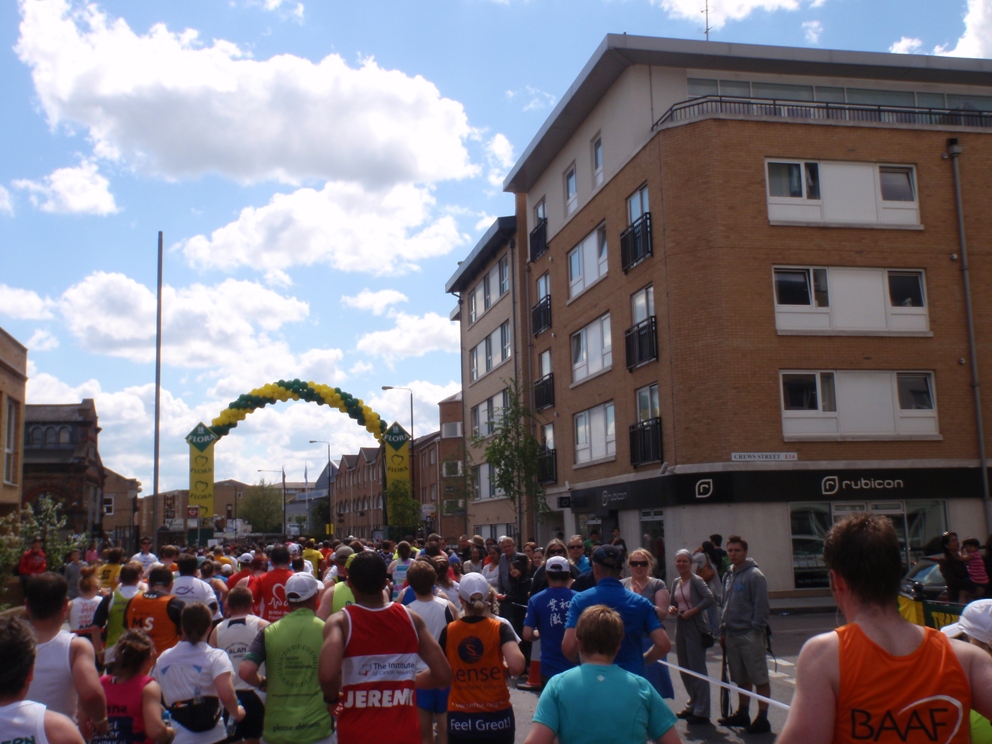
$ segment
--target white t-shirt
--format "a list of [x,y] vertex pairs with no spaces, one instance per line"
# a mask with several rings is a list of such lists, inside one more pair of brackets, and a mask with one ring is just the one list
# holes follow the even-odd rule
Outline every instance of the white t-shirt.
[[208,606],[217,604],[217,598],[211,586],[203,581],[193,576],[179,576],[174,580],[172,594],[178,599],[184,603],[201,602]]
[[143,570],[143,574],[147,574],[152,564],[153,564],[159,561],[156,555],[150,552],[146,554],[138,551],[131,559],[131,561],[136,561],[142,564]]
[[[194,645],[181,640],[176,646],[163,652],[156,663],[151,675],[159,682],[167,708],[178,701],[189,700],[197,696],[218,697],[214,679],[225,673],[234,674],[233,666],[226,653],[203,642]],[[173,719],[176,732],[174,744],[213,744],[227,738],[222,717],[213,729],[203,732],[191,732]]]

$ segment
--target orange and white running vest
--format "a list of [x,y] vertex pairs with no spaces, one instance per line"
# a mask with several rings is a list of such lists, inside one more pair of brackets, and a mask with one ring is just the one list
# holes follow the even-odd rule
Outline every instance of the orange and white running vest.
[[838,629],[840,682],[833,741],[837,743],[860,744],[866,742],[888,744],[970,744],[970,713],[972,697],[969,683],[949,641],[942,632],[926,627],[923,642],[914,652],[905,656],[893,656],[869,639],[857,624],[851,623]]
[[349,616],[350,629],[346,640],[342,670],[342,689],[338,711],[338,735],[340,744],[420,744],[421,738],[416,702],[415,679],[419,657],[419,637],[409,613],[401,604],[390,603],[380,608],[369,608],[359,605],[348,605],[343,608]]

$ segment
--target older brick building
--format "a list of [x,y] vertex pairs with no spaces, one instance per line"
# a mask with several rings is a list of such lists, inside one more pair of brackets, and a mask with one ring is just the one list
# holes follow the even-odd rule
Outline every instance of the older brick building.
[[[557,514],[536,526],[538,534],[618,528],[630,547],[664,537],[669,557],[678,547],[695,547],[712,532],[744,534],[775,592],[823,588],[827,579],[818,558],[826,529],[843,514],[865,510],[889,514],[901,535],[908,561],[932,538],[948,528],[983,538],[989,531],[972,374],[973,347],[982,388],[992,383],[992,258],[990,254],[989,169],[992,151],[992,71],[992,62],[972,60],[765,47],[611,35],[605,39],[505,180],[506,190],[517,194],[516,234],[529,238],[517,251],[515,308],[502,314],[526,318],[517,368],[546,446],[548,503]],[[959,165],[965,232],[968,239],[974,337],[969,336],[954,166]],[[465,320],[467,290],[462,295],[463,368],[470,368],[474,335]],[[466,412],[476,404],[471,374],[464,375]]]
[[0,480],[0,516],[18,508],[21,501],[23,450],[24,441],[22,431],[22,424],[27,376],[27,349],[2,329],[0,329],[0,452],[3,456],[3,471]]

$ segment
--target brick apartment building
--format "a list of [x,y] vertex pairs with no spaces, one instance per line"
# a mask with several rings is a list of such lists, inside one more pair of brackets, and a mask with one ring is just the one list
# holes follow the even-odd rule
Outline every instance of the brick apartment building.
[[5,515],[18,508],[21,501],[23,450],[24,441],[22,430],[22,424],[27,376],[27,349],[4,330],[0,328],[0,451],[3,455],[2,478],[0,482],[0,515]]
[[460,321],[461,341],[462,410],[468,481],[473,491],[466,503],[466,526],[471,533],[496,538],[502,535],[515,536],[522,517],[515,503],[498,491],[492,477],[492,467],[485,459],[482,447],[473,443],[473,438],[490,434],[491,426],[504,402],[508,387],[514,380],[530,379],[522,366],[528,355],[519,340],[529,338],[521,275],[525,270],[526,241],[519,238],[518,222],[525,207],[522,197],[517,198],[518,216],[498,217],[447,282],[445,289],[459,298],[451,319]]
[[[988,176],[992,154],[992,71],[990,61],[756,46],[608,35],[508,175],[504,189],[517,195],[517,254],[515,307],[499,314],[525,318],[517,377],[529,395],[546,449],[548,503],[558,513],[536,526],[538,534],[620,530],[630,547],[664,538],[668,559],[680,547],[694,548],[711,533],[744,535],[775,592],[826,588],[826,575],[819,558],[825,533],[840,516],[858,510],[891,516],[910,559],[946,528],[983,538],[991,531],[987,516],[971,359],[975,351],[982,388],[992,384],[992,266]],[[478,246],[447,287],[460,293],[464,367],[488,327],[476,332],[465,311],[472,277],[455,282],[478,252]],[[965,233],[968,240],[974,336],[970,338],[954,167],[959,166]],[[463,387],[467,412],[491,393],[465,372]]]

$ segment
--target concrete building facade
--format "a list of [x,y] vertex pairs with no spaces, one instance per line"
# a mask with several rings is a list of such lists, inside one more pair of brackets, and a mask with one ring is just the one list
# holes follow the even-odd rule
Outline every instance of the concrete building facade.
[[[517,253],[521,312],[528,320],[520,376],[548,455],[545,476],[552,516],[534,527],[543,541],[555,531],[608,534],[616,526],[630,547],[694,548],[711,533],[744,535],[775,592],[825,590],[827,577],[818,556],[830,524],[853,510],[889,514],[901,536],[907,563],[946,528],[983,538],[991,531],[977,422],[992,400],[973,393],[992,384],[992,316],[987,167],[992,156],[992,61],[751,46],[611,35],[605,39],[505,180],[518,199],[516,234],[529,236]],[[955,186],[957,171],[970,263],[966,273]],[[466,411],[480,398],[465,374]],[[964,302],[966,274],[974,302]]]

